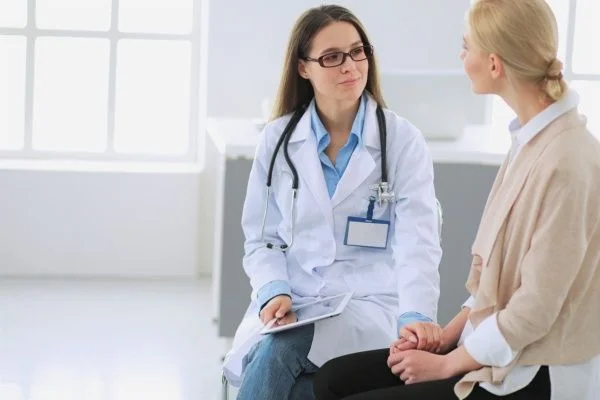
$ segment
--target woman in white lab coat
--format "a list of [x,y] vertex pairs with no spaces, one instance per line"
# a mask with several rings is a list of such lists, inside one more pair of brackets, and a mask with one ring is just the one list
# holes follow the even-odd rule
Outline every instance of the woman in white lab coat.
[[[263,324],[279,317],[279,325],[295,321],[292,307],[328,296],[353,291],[353,297],[340,316],[268,336],[252,348],[244,358],[244,368],[238,400],[309,399],[313,397],[312,376],[323,363],[340,355],[387,346],[398,338],[398,326],[418,320],[435,321],[439,294],[438,266],[441,257],[432,160],[423,136],[412,124],[388,110],[383,110],[387,133],[386,171],[396,201],[372,204],[373,186],[382,180],[382,151],[376,109],[384,105],[379,84],[373,48],[361,24],[351,12],[339,6],[321,6],[307,11],[298,20],[291,34],[272,123],[267,124],[261,137],[249,179],[242,221],[246,241],[243,265],[253,288],[251,303],[244,322],[238,330],[235,342],[243,341],[245,323],[260,320]],[[344,244],[349,217],[365,218],[369,205],[374,206],[372,218],[389,222],[389,233],[375,249],[363,246],[373,244],[356,239],[355,243]],[[293,175],[281,148],[274,163],[271,195],[267,199],[266,186],[270,162],[277,143],[292,114],[300,108],[299,120],[287,144],[288,152],[299,177],[296,208],[291,208]],[[264,205],[269,204],[263,231]],[[280,250],[281,245],[289,245],[285,252]]]
[[513,143],[492,187],[472,249],[473,259],[466,287],[471,295],[455,318],[443,330],[430,323],[428,331],[417,332],[411,325],[406,326],[401,338],[389,348],[340,357],[324,365],[315,377],[314,388],[318,400],[419,400],[423,399],[516,400],[595,400],[600,398],[600,186],[600,144],[586,128],[586,118],[578,113],[579,95],[568,88],[562,74],[562,63],[557,59],[558,33],[554,15],[545,0],[478,0],[471,6],[461,59],[475,92],[500,95],[518,116],[509,126]]

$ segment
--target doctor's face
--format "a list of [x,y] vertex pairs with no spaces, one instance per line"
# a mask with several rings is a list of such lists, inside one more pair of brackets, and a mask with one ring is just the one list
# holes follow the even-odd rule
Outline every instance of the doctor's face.
[[[313,37],[309,53],[304,56],[314,61],[301,60],[298,70],[301,76],[311,82],[317,98],[339,101],[355,101],[360,98],[367,84],[369,65],[367,57],[369,48],[365,49],[359,33],[351,23],[345,22],[334,22],[324,28]],[[321,57],[321,61],[327,65],[335,65],[343,56],[338,52],[349,53],[352,57],[346,55],[344,62],[340,65],[329,67],[322,66],[317,60]]]

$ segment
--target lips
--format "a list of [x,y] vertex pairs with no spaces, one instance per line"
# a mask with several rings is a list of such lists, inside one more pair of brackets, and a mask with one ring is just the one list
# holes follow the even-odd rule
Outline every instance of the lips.
[[358,82],[361,79],[357,77],[358,78],[354,78],[348,79],[342,82],[340,82],[340,84],[345,85],[351,85]]

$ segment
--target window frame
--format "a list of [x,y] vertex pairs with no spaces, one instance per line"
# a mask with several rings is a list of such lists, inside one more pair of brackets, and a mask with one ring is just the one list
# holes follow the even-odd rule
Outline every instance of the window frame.
[[[36,25],[36,0],[27,0],[27,21],[25,27],[19,28],[0,27],[0,35],[26,37],[25,86],[24,140],[23,147],[17,150],[0,149],[0,159],[38,160],[115,161],[173,162],[198,163],[204,161],[202,156],[205,143],[204,127],[206,120],[206,78],[207,62],[208,0],[192,0],[192,31],[187,34],[122,32],[118,30],[119,18],[119,0],[111,0],[110,28],[105,31],[54,29],[39,29]],[[110,43],[109,62],[106,149],[101,152],[61,151],[38,150],[33,148],[33,119],[36,39],[40,37],[99,38],[108,39]],[[190,66],[190,83],[188,147],[185,154],[120,153],[115,150],[115,114],[117,71],[117,47],[120,39],[165,40],[189,41],[191,45]]]

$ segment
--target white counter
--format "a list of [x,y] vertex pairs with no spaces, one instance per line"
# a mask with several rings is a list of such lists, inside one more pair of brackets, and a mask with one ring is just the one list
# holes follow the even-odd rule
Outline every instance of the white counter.
[[428,144],[435,163],[472,164],[500,166],[509,150],[510,146],[510,136],[508,132],[500,132],[487,125],[474,125],[466,127],[462,135],[457,140],[451,141],[442,141],[428,140]]
[[238,118],[209,118],[206,122],[206,131],[221,153],[226,155],[229,158],[254,158],[254,154],[260,133],[262,130],[263,125],[258,119]]
[[[468,126],[463,134],[459,139],[452,141],[443,141],[429,140],[428,142],[434,162],[439,163],[492,165],[500,165],[504,158],[510,146],[510,137],[508,133],[495,131],[489,126]],[[220,152],[230,158],[253,158],[262,126],[259,119],[235,118],[212,118],[207,121],[207,132],[217,146]]]

